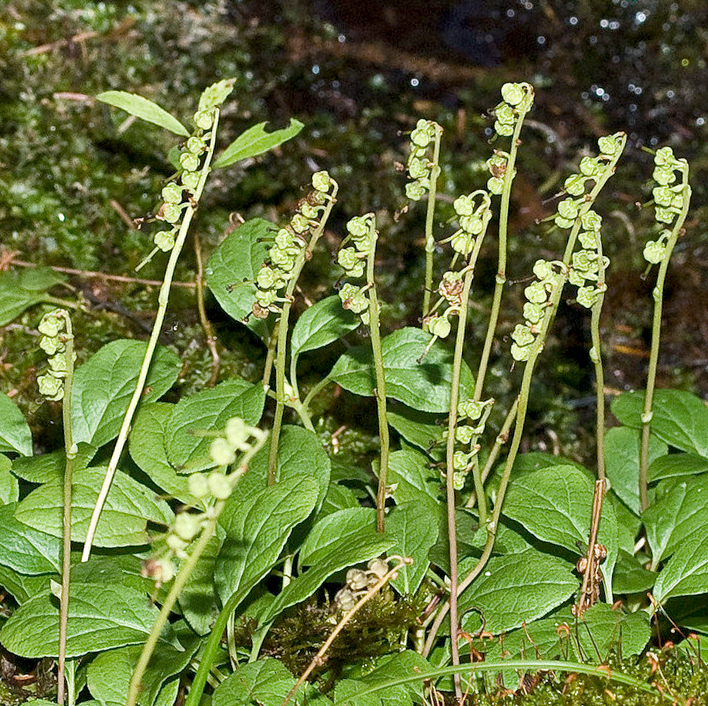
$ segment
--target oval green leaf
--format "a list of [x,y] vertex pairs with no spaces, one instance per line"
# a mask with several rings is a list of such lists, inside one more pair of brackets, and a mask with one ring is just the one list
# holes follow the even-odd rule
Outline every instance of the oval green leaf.
[[299,318],[292,331],[291,344],[291,356],[296,357],[302,353],[324,347],[335,341],[347,333],[357,328],[361,322],[360,318],[351,312],[343,309],[341,299],[335,295],[321,300],[306,310]]
[[287,141],[299,133],[305,125],[296,119],[290,119],[288,127],[270,132],[265,129],[267,122],[260,123],[248,129],[233,141],[219,156],[214,162],[213,167],[215,169],[226,167],[243,160],[260,155]]
[[189,137],[190,133],[179,120],[157,104],[139,95],[123,91],[110,90],[99,94],[95,98],[101,102],[123,110],[132,115],[168,130],[180,136]]
[[9,452],[19,453],[23,456],[32,456],[33,452],[32,438],[30,429],[17,405],[5,393],[0,393],[0,453]]

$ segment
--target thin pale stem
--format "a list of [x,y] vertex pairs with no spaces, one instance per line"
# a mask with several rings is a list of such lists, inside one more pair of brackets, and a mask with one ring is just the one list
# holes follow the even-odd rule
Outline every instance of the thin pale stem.
[[320,220],[307,245],[298,256],[292,272],[292,277],[288,283],[280,316],[276,348],[275,366],[276,370],[276,407],[272,429],[268,465],[268,485],[272,485],[276,482],[277,472],[277,457],[280,434],[286,400],[285,388],[286,380],[285,374],[286,364],[286,356],[289,328],[289,319],[295,290],[299,276],[306,262],[310,260],[315,247],[324,230],[325,225],[336,199],[338,188],[336,182],[332,181],[333,187],[331,196]]
[[197,271],[195,279],[195,290],[198,312],[201,324],[205,334],[206,341],[212,357],[212,373],[207,384],[208,387],[213,387],[218,377],[220,362],[220,357],[216,345],[216,340],[213,332],[213,328],[207,316],[205,307],[203,285],[204,281],[203,274],[203,263],[201,245],[201,240],[195,232],[194,243],[195,256],[197,265]]
[[62,312],[66,327],[65,339],[67,368],[67,373],[64,383],[64,394],[62,414],[66,462],[63,487],[63,533],[62,556],[62,590],[60,604],[59,640],[57,686],[57,703],[65,704],[65,688],[66,654],[70,590],[71,562],[72,487],[73,466],[78,450],[73,440],[71,412],[74,365],[74,340],[71,320],[67,313]]
[[435,123],[435,131],[433,155],[430,173],[430,185],[427,204],[425,231],[425,247],[426,259],[423,310],[424,317],[430,313],[430,305],[433,283],[434,255],[436,245],[433,231],[437,189],[437,182],[440,172],[439,162],[442,127]]
[[[648,506],[648,467],[649,445],[653,398],[655,386],[660,344],[664,287],[670,258],[685,221],[690,203],[691,189],[686,182],[684,188],[684,202],[683,207],[666,243],[664,256],[659,267],[656,284],[653,291],[654,307],[652,327],[652,340],[647,378],[647,384],[642,416],[642,436],[640,450],[639,483],[640,506],[643,512]],[[688,179],[686,174],[683,179]]]
[[120,460],[121,455],[128,438],[133,417],[143,394],[151,363],[166,314],[174,272],[194,215],[197,203],[201,197],[207,180],[215,146],[219,116],[219,110],[215,110],[215,114],[208,151],[201,172],[201,176],[193,197],[194,205],[190,201],[185,210],[184,217],[173,248],[170,254],[164,277],[158,297],[158,309],[135,388],[121,426],[89,524],[82,554],[82,563],[89,560],[99,519]]
[[596,381],[596,439],[597,473],[598,479],[604,481],[606,476],[605,469],[605,454],[604,450],[605,420],[604,372],[603,367],[600,330],[600,319],[606,287],[605,280],[605,268],[601,234],[598,230],[597,235],[598,274],[597,286],[598,290],[597,301],[592,305],[591,320],[591,334],[592,348],[590,356],[594,366]]
[[380,334],[379,305],[374,276],[375,251],[377,235],[374,218],[371,218],[369,227],[370,231],[370,250],[367,261],[367,280],[369,304],[369,326],[376,379],[376,387],[375,394],[377,405],[378,422],[380,445],[378,485],[376,508],[377,520],[377,532],[381,533],[385,532],[385,508],[390,446],[390,440],[387,416],[386,389],[384,365]]

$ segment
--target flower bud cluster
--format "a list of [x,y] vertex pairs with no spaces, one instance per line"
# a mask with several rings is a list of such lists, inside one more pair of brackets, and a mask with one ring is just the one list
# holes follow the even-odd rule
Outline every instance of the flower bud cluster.
[[[374,221],[374,215],[370,213],[363,216],[355,217],[350,220],[346,226],[348,234],[342,243],[338,255],[338,263],[345,271],[345,277],[359,279],[365,276],[367,261],[369,257],[374,257],[377,234]],[[369,307],[370,300],[367,294],[370,284],[358,285],[351,283],[346,283],[339,289],[339,295],[343,308],[358,314],[365,325],[369,325],[370,317]]]
[[521,113],[526,113],[530,108],[534,99],[533,87],[527,83],[507,83],[502,86],[501,92],[503,101],[495,107],[495,117],[494,130],[498,136],[511,136],[514,132],[517,121]]
[[406,186],[406,196],[413,201],[420,201],[425,194],[430,188],[431,171],[434,166],[431,160],[430,152],[435,143],[436,137],[442,132],[442,128],[434,121],[419,119],[415,128],[410,134],[410,151],[407,163],[407,172],[411,180]]
[[471,399],[461,401],[458,405],[458,421],[466,421],[456,426],[455,432],[456,442],[462,447],[455,451],[453,458],[454,477],[453,483],[456,490],[461,490],[464,486],[468,474],[472,466],[474,459],[480,450],[480,446],[477,442],[478,438],[484,433],[487,419],[495,400],[491,398],[484,401],[478,401]]
[[63,310],[58,309],[43,316],[38,328],[40,334],[39,345],[48,355],[49,369],[47,373],[38,377],[37,381],[40,394],[52,401],[58,401],[64,398],[64,380],[68,373],[68,365],[66,347],[67,337],[65,316],[68,314]]
[[511,355],[515,360],[520,362],[528,360],[532,347],[541,331],[547,308],[551,305],[551,297],[556,288],[562,284],[562,277],[560,269],[564,267],[563,263],[538,260],[532,269],[538,280],[525,288],[524,293],[527,300],[523,308],[524,324],[517,324],[511,335],[513,342],[511,346]]
[[[449,242],[453,250],[464,258],[468,258],[474,249],[477,237],[483,234],[491,217],[490,200],[488,193],[480,190],[468,195],[459,196],[452,205],[458,217],[459,229],[449,238],[440,242],[444,243]],[[446,338],[451,330],[450,316],[458,315],[462,304],[462,296],[464,288],[464,276],[466,267],[459,271],[450,270],[444,273],[438,289],[441,298],[433,308],[445,307],[442,313],[433,312],[424,318],[422,328],[438,338]]]
[[326,171],[320,171],[313,174],[312,179],[313,190],[298,203],[296,212],[292,216],[288,225],[278,230],[267,256],[256,277],[255,301],[251,310],[256,318],[265,319],[270,313],[279,311],[278,303],[283,301],[280,292],[296,274],[296,262],[308,244],[310,235],[321,225],[320,221],[327,204],[331,199],[331,193],[335,183]]
[[588,182],[596,182],[606,174],[606,170],[612,169],[619,152],[623,149],[624,136],[621,132],[613,135],[604,136],[598,139],[599,154],[595,157],[586,156],[582,158],[579,167],[579,172],[568,177],[564,183],[564,190],[570,195],[559,203],[554,221],[557,226],[564,229],[571,228],[582,210],[582,206],[587,203],[588,197],[587,190]]
[[[688,197],[687,190],[688,164],[685,159],[676,159],[670,146],[658,149],[654,158],[655,168],[653,174],[653,178],[657,185],[652,191],[655,208],[655,219],[660,223],[671,225],[681,213]],[[671,235],[670,229],[663,229],[656,241],[648,241],[645,246],[643,256],[649,263],[654,264],[661,262],[665,254],[666,244]],[[681,180],[677,184],[677,172],[682,176]]]
[[[165,536],[165,547],[159,554],[148,559],[143,566],[143,575],[152,577],[161,584],[173,579],[176,571],[173,559],[184,559],[187,555],[186,550],[190,543],[194,541],[209,521],[214,519],[214,501],[224,501],[228,499],[243,472],[242,467],[228,474],[219,469],[212,470],[208,475],[197,472],[190,475],[188,481],[188,490],[193,497],[203,502],[208,509],[204,512],[196,512],[186,509],[176,515],[174,523]],[[261,442],[265,436],[265,432],[249,425],[239,418],[235,417],[228,420],[222,435],[218,437],[211,443],[210,454],[215,464],[225,466],[235,463],[237,455],[252,451],[256,443]]]
[[[582,229],[579,233],[578,238],[583,248],[573,253],[571,266],[568,278],[570,283],[578,287],[577,302],[587,308],[591,308],[597,300],[600,293],[606,289],[606,284],[598,285],[599,273],[599,256],[598,243],[602,221],[601,216],[591,209],[581,214],[581,225]],[[603,256],[602,269],[606,269],[609,264],[609,258]]]
[[201,95],[197,112],[193,115],[193,121],[196,127],[195,131],[180,151],[178,159],[179,163],[179,172],[175,181],[170,181],[162,190],[162,203],[156,215],[156,219],[167,224],[167,229],[157,232],[154,237],[155,247],[164,252],[169,252],[174,246],[185,209],[193,200],[201,178],[200,172],[208,148],[207,144],[211,137],[210,131],[214,124],[218,107],[232,91],[232,81],[221,81],[207,88]]
[[389,571],[388,560],[384,559],[374,559],[369,561],[366,570],[356,569],[347,570],[345,586],[340,589],[335,596],[334,601],[337,610],[344,612],[351,610],[359,599],[381,579]]

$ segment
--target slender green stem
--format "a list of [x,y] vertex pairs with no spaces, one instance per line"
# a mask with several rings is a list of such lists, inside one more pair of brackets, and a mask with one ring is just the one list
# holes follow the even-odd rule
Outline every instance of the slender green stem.
[[191,224],[198,202],[201,197],[207,180],[216,142],[216,138],[220,112],[216,108],[208,150],[201,171],[200,179],[191,202],[187,205],[175,244],[171,251],[158,298],[159,305],[134,392],[123,420],[89,524],[82,554],[82,563],[89,559],[98,522],[115,474],[119,461],[130,431],[132,420],[142,396],[152,360],[162,328],[167,309],[174,272]]
[[262,383],[265,390],[268,390],[270,386],[270,380],[275,356],[276,346],[278,338],[278,329],[279,323],[277,321],[269,338],[267,346],[267,352],[262,379]]
[[591,336],[592,346],[590,357],[594,365],[596,381],[596,443],[597,465],[597,478],[604,481],[606,476],[605,469],[605,454],[604,447],[605,425],[605,408],[604,375],[602,356],[600,329],[600,318],[606,289],[605,276],[605,268],[601,234],[598,230],[597,235],[598,274],[597,286],[598,292],[597,299],[592,307],[591,316]]
[[[664,255],[658,270],[656,284],[653,291],[654,307],[652,327],[652,340],[647,378],[647,384],[642,415],[642,436],[640,450],[639,483],[640,506],[643,512],[648,506],[648,464],[650,431],[654,390],[655,386],[661,335],[661,325],[663,306],[663,292],[670,258],[685,221],[690,203],[691,191],[690,187],[685,181],[684,186],[684,203],[681,211],[666,243]],[[683,178],[687,180],[687,173]]]
[[427,204],[425,231],[425,247],[426,259],[423,307],[423,317],[429,314],[430,305],[433,283],[434,255],[436,245],[433,230],[437,191],[437,182],[440,172],[439,162],[442,127],[436,123],[432,163],[430,171],[430,185]]
[[516,121],[508,158],[500,204],[499,221],[498,265],[490,317],[476,378],[474,397],[475,401],[481,400],[492,347],[499,317],[504,286],[506,282],[507,246],[510,200],[513,180],[516,173],[516,159],[519,145],[521,144],[520,135],[525,116],[531,106],[530,102],[528,107],[519,111]]
[[379,306],[374,275],[377,233],[375,221],[372,216],[369,223],[370,241],[370,248],[367,261],[367,281],[369,304],[369,326],[376,379],[376,387],[375,394],[377,407],[380,447],[377,500],[376,504],[377,516],[377,532],[381,533],[385,532],[385,507],[390,445],[390,440],[387,416],[386,389],[384,365],[380,334]]
[[62,589],[60,605],[59,641],[57,687],[58,692],[57,700],[60,705],[65,703],[65,676],[67,636],[70,592],[71,562],[72,486],[73,466],[78,450],[73,440],[71,411],[74,364],[74,341],[71,318],[64,310],[63,315],[67,332],[63,336],[66,348],[67,373],[64,382],[64,394],[62,414],[66,462],[63,487],[63,535],[62,558]]
[[277,472],[277,459],[278,447],[286,399],[285,389],[286,379],[285,375],[287,346],[289,329],[289,320],[295,288],[301,272],[306,262],[310,260],[315,247],[324,230],[328,217],[335,202],[338,186],[332,179],[332,193],[322,216],[307,245],[298,256],[292,271],[292,277],[289,281],[287,286],[279,320],[275,362],[276,372],[276,407],[271,435],[270,448],[268,463],[268,485],[272,485],[276,482]]
[[[492,554],[503,503],[510,478],[512,468],[518,452],[523,434],[531,383],[537,359],[542,351],[548,331],[553,320],[567,276],[567,267],[551,293],[550,303],[539,332],[531,350],[525,367],[518,399],[516,422],[508,456],[502,473],[491,519],[487,524],[488,536],[480,558],[465,579],[457,585],[457,594],[461,594],[483,570]],[[429,632],[424,651],[424,656],[430,653],[440,626],[450,608],[450,601],[447,601],[441,608]]]
[[[211,538],[215,532],[218,519],[226,504],[227,500],[218,500],[211,510],[209,518],[192,551],[181,567],[162,606],[154,625],[147,639],[133,673],[130,684],[126,706],[135,706],[141,690],[143,677],[158,641],[179,595]],[[244,454],[237,469],[229,475],[235,483],[246,471],[253,457],[262,447],[267,436],[263,435]],[[216,646],[204,674],[200,675],[203,680],[201,690],[206,682],[206,677],[213,661],[229,616],[225,611],[221,611],[225,616],[219,632],[212,632],[211,638],[216,634]],[[197,675],[201,672],[205,657],[203,656]],[[196,682],[196,676],[192,688]]]
[[314,397],[328,385],[332,382],[327,376],[319,382],[314,385],[308,393],[302,403],[302,407],[305,412],[309,415],[309,408]]
[[133,673],[129,688],[126,706],[135,706],[142,687],[142,679],[158,641],[181,591],[215,531],[218,516],[223,509],[226,501],[218,501],[213,508],[214,516],[210,518],[199,537],[193,551],[181,567],[163,604],[153,627],[146,641]]

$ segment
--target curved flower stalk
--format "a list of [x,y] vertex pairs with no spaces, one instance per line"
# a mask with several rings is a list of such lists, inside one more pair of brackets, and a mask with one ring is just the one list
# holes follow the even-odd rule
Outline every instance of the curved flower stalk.
[[338,261],[345,271],[347,277],[358,279],[365,275],[366,280],[363,286],[347,283],[342,286],[339,292],[343,307],[359,315],[363,323],[369,327],[376,378],[375,394],[377,406],[380,446],[377,500],[377,531],[381,533],[385,532],[385,507],[390,446],[387,412],[385,375],[381,342],[379,316],[380,305],[378,300],[374,275],[376,243],[378,238],[374,213],[369,213],[364,216],[352,218],[347,224],[348,236],[343,240],[338,256]]
[[656,240],[647,242],[644,249],[644,257],[650,264],[659,264],[656,284],[653,291],[654,307],[652,330],[652,338],[646,391],[641,419],[642,423],[642,437],[640,451],[639,495],[641,510],[648,508],[648,481],[647,476],[649,443],[652,415],[652,407],[659,353],[664,286],[671,254],[683,228],[690,204],[691,188],[688,183],[689,169],[687,161],[675,157],[671,148],[663,147],[656,152],[654,160],[655,166],[653,177],[657,185],[653,190],[655,210],[655,218],[658,223],[667,226],[661,230]]
[[426,258],[423,309],[423,317],[429,313],[433,278],[433,258],[436,245],[433,233],[433,226],[437,189],[437,182],[440,172],[439,161],[441,140],[443,129],[437,122],[420,119],[410,136],[410,151],[406,167],[410,180],[406,187],[406,195],[412,201],[420,201],[428,191],[428,198],[425,227],[425,246]]
[[[166,535],[163,549],[144,562],[143,575],[153,577],[159,585],[174,580],[146,642],[131,678],[126,706],[135,706],[142,687],[142,680],[161,633],[179,596],[196,564],[215,532],[219,517],[238,482],[247,470],[251,460],[265,442],[267,433],[248,425],[240,418],[232,418],[227,422],[223,434],[214,439],[210,448],[210,456],[218,468],[206,476],[200,473],[193,473],[189,478],[189,492],[195,497],[205,500],[208,507],[205,512],[194,513],[186,509],[176,515],[174,524]],[[175,559],[183,562],[177,573],[174,563]],[[194,544],[191,553],[186,552],[190,544]],[[191,689],[196,688],[196,678]],[[226,472],[229,467],[234,469],[230,472]],[[212,653],[210,664],[214,657]]]
[[59,642],[57,686],[57,702],[64,705],[66,684],[65,674],[71,562],[72,481],[74,461],[78,452],[78,448],[73,440],[71,412],[72,388],[75,358],[73,329],[70,316],[66,310],[59,309],[44,315],[38,327],[40,334],[39,345],[49,356],[49,371],[37,379],[40,393],[51,401],[63,400],[62,414],[66,462],[64,474],[63,492],[62,567],[60,605]]
[[132,420],[143,393],[150,366],[165,317],[175,268],[208,177],[215,146],[220,111],[219,107],[232,91],[232,81],[220,81],[207,88],[201,95],[198,108],[193,117],[194,131],[181,152],[179,159],[181,167],[176,179],[163,189],[164,202],[158,212],[158,219],[169,225],[169,229],[157,233],[155,237],[156,248],[151,255],[160,250],[169,251],[170,255],[158,298],[159,305],[135,389],[124,417],[89,524],[82,554],[82,562],[89,559],[98,522],[130,430]]
[[300,274],[306,262],[311,259],[315,247],[324,230],[327,220],[336,201],[338,186],[326,171],[319,171],[312,175],[312,191],[299,202],[297,210],[290,220],[289,224],[278,231],[266,259],[256,277],[256,291],[252,314],[258,318],[267,318],[271,312],[279,313],[275,355],[276,361],[276,407],[271,437],[268,468],[268,485],[275,483],[277,474],[277,452],[285,405],[289,402],[295,405],[308,428],[312,430],[312,425],[299,398],[297,391],[288,385],[285,376],[289,318],[295,289]]

